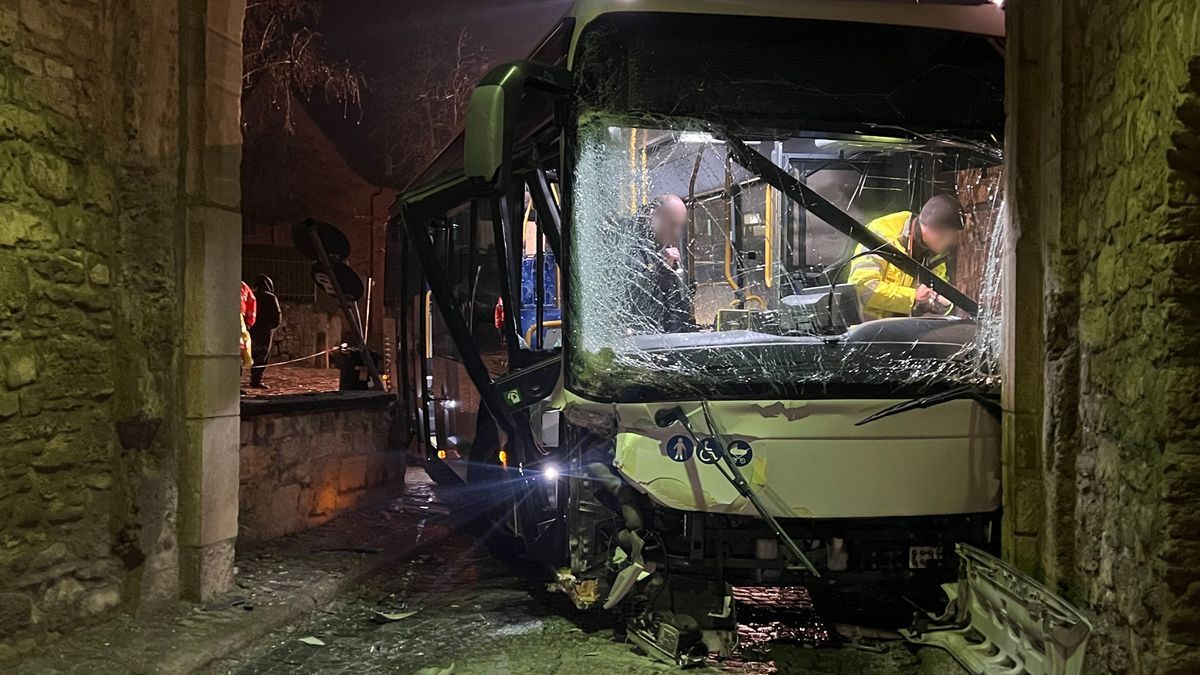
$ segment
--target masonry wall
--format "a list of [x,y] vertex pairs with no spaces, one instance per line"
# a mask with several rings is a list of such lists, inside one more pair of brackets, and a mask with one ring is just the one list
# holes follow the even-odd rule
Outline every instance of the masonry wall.
[[313,408],[288,412],[244,413],[241,421],[239,544],[255,543],[313,527],[364,501],[402,492],[405,467],[405,451],[388,449],[391,397],[385,396],[378,400],[343,409]]
[[176,439],[179,400],[176,253],[177,118],[165,103],[178,91],[176,44],[178,16],[171,6],[117,8],[113,2],[4,1],[0,3],[0,361],[4,377],[0,389],[0,639],[11,645],[109,612],[124,604],[134,608],[175,598],[178,572],[175,561]]
[[[301,358],[327,349],[341,343],[343,318],[336,310],[324,310],[316,307],[316,303],[283,302],[281,306],[283,316],[280,327],[275,331],[273,338],[273,360],[284,361]],[[300,362],[299,365],[318,367],[325,367],[328,356],[321,356]]]
[[[169,604],[186,592],[194,597],[223,591],[232,573],[232,537],[236,535],[236,466],[231,481],[232,499],[222,494],[221,453],[237,447],[237,321],[223,318],[223,307],[237,302],[236,271],[216,262],[237,259],[240,220],[236,218],[241,19],[245,5],[238,0],[139,2],[123,0],[0,0],[0,655],[119,610],[144,613]],[[233,411],[228,444],[217,433]],[[213,555],[209,544],[226,544],[229,556]],[[233,512],[224,515],[217,506],[233,501]]]
[[1017,242],[1012,263],[1015,328],[1006,465],[1010,556],[1086,608],[1097,619],[1087,673],[1200,673],[1200,395],[1200,103],[1200,4],[1191,1],[1069,0],[1062,3],[1014,2],[1009,5],[1009,162]]

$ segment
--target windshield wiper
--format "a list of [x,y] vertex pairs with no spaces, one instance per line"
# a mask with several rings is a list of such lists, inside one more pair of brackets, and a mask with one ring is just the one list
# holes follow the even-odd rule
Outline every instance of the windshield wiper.
[[886,259],[907,274],[939,294],[972,317],[978,314],[978,303],[967,295],[857,220],[785,171],[768,158],[750,147],[740,138],[726,130],[718,130],[717,134],[725,138],[735,161],[808,211],[877,255]]
[[998,414],[1002,408],[994,397],[990,397],[977,390],[974,385],[962,385],[937,394],[918,398],[898,403],[883,409],[855,423],[857,427],[887,417],[912,410],[932,407],[949,401],[969,398],[978,402],[991,412]]

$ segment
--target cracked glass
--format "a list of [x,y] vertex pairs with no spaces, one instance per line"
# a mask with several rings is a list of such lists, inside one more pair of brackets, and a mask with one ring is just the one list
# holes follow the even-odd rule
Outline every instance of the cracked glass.
[[[573,389],[603,400],[824,397],[885,398],[916,396],[960,386],[995,391],[1003,330],[1000,302],[1005,225],[1002,157],[997,136],[1002,120],[1002,61],[995,45],[977,36],[886,26],[751,19],[706,24],[706,19],[654,19],[603,21],[581,39],[576,78],[582,92],[576,115],[572,203],[568,356]],[[856,79],[853,68],[836,70],[830,54],[853,36],[881,66]],[[672,74],[675,61],[690,61],[699,74],[684,88]]]

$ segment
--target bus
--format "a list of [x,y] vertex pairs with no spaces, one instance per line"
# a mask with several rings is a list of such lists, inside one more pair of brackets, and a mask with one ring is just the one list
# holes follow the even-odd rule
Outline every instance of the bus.
[[950,594],[958,599],[948,625],[908,633],[911,639],[948,648],[964,663],[1001,655],[1038,673],[1037,663],[1078,664],[1087,630],[1046,634],[1046,623],[1014,619],[1016,608],[1034,602],[1063,626],[1087,626],[1066,603],[998,559],[1002,506],[999,408],[1005,206],[1003,10],[994,3],[782,0],[580,0],[528,59],[498,66],[474,89],[463,133],[393,206],[391,248],[401,329],[416,345],[402,381],[434,479],[466,483],[495,546],[553,566],[557,586],[580,607],[617,612],[636,646],[665,661],[688,666],[736,645],[737,588],[794,585],[863,595],[938,614]]

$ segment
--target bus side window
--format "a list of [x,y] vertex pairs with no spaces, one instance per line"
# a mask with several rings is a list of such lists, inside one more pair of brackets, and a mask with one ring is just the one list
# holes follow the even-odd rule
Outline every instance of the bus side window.
[[[561,347],[562,317],[559,289],[561,276],[554,254],[551,250],[538,222],[539,216],[530,202],[525,211],[521,260],[520,314],[517,321],[522,340],[522,348],[536,351],[549,350]],[[540,289],[541,297],[537,297]]]
[[489,372],[493,379],[508,372],[507,353],[501,327],[497,325],[497,314],[501,301],[501,281],[495,239],[493,217],[488,200],[476,200],[475,205],[476,222],[474,243],[475,253],[469,272],[471,279],[470,317],[468,318],[473,340]]

